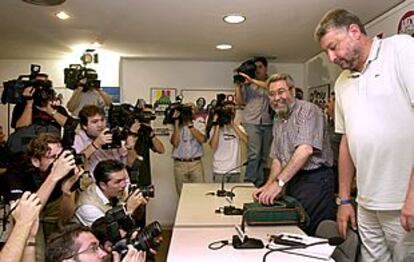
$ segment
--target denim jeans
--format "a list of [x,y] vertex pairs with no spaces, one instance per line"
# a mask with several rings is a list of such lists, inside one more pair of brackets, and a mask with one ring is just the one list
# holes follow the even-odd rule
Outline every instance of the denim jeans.
[[248,135],[248,164],[246,170],[245,181],[249,181],[254,183],[256,187],[261,186],[264,182],[264,168],[266,165],[269,154],[272,141],[272,125],[264,125],[244,124],[244,126]]

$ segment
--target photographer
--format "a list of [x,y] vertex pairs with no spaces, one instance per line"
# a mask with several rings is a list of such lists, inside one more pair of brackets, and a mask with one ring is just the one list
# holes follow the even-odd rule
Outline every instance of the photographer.
[[[80,124],[81,130],[75,136],[74,143],[74,147],[77,153],[84,154],[87,160],[86,169],[92,173],[95,167],[100,161],[108,159],[116,159],[130,166],[131,166],[137,157],[136,153],[133,149],[137,138],[133,135],[129,134],[126,138],[125,144],[120,141],[120,145],[116,148],[113,147],[106,149],[105,145],[111,145],[113,141],[113,135],[106,126],[105,112],[100,107],[93,105],[88,105],[83,107],[79,114]],[[137,133],[138,125],[139,124],[135,123],[130,127],[130,133]]]
[[[119,254],[115,252],[110,253],[104,249],[90,229],[86,227],[69,227],[65,228],[60,232],[51,237],[49,240],[47,248],[47,262],[111,262],[117,262],[121,261]],[[126,255],[122,260],[122,262],[144,262],[146,257],[144,251],[138,251],[131,246],[128,246],[129,249]]]
[[[235,117],[235,107],[233,103],[225,103],[223,111],[218,114],[216,113],[213,118],[211,134],[209,143],[214,153],[213,158],[213,182],[220,182],[223,174],[239,165],[240,165],[240,141],[246,144],[248,140],[247,135],[243,127],[239,123],[235,123],[234,119]],[[226,182],[240,182],[240,169],[231,172],[227,178]]]
[[106,160],[100,162],[95,168],[94,173],[95,183],[89,186],[87,190],[80,193],[77,202],[77,208],[75,214],[78,219],[83,225],[90,226],[98,219],[105,216],[105,212],[116,206],[124,205],[125,210],[129,215],[136,214],[139,207],[145,205],[149,200],[143,196],[138,189],[126,196],[125,196],[129,182],[128,174],[124,166],[121,162],[114,160]]
[[73,92],[70,99],[67,103],[67,108],[73,115],[77,116],[82,108],[86,105],[94,105],[103,108],[106,106],[110,106],[112,102],[111,96],[109,95],[99,87],[93,88],[86,88],[85,85],[80,84]]
[[[137,120],[139,121],[137,132],[136,134],[137,140],[134,149],[138,155],[142,156],[143,160],[139,167],[139,178],[137,182],[141,186],[147,186],[152,184],[151,177],[150,149],[156,153],[163,154],[165,151],[164,145],[156,135],[149,122],[141,121]],[[152,113],[151,108],[144,107],[142,111]]]
[[234,82],[236,86],[235,91],[235,99],[238,106],[244,105],[243,115],[244,119],[243,124],[246,129],[248,136],[248,164],[246,170],[245,180],[254,183],[256,187],[261,186],[264,182],[265,177],[264,170],[266,166],[269,154],[272,137],[272,119],[269,105],[268,90],[265,83],[267,77],[267,60],[263,57],[258,57],[253,60],[246,60],[236,71],[238,74],[234,76]]
[[24,89],[23,94],[24,101],[17,103],[13,110],[12,115],[11,126],[15,129],[28,126],[32,124],[37,124],[42,126],[51,125],[60,130],[60,128],[64,126],[69,115],[65,109],[61,106],[55,106],[54,103],[55,95],[49,79],[48,81],[48,75],[43,73],[39,73],[34,76],[34,79],[38,85],[37,87],[29,86]]
[[[73,215],[75,208],[74,197],[75,193],[71,191],[75,183],[83,172],[81,168],[76,167],[74,157],[72,153],[68,151],[63,151],[59,137],[53,133],[43,133],[31,140],[28,146],[27,155],[21,158],[18,166],[12,166],[8,168],[6,173],[2,179],[6,186],[6,194],[4,195],[6,202],[11,202],[19,198],[24,191],[36,192],[40,200],[42,209],[41,216],[43,222],[37,237],[39,248],[44,241],[43,235],[47,236],[52,231],[56,228],[58,224],[69,220]],[[43,250],[39,249],[41,258]]]
[[174,124],[174,129],[170,141],[173,146],[174,171],[176,188],[178,194],[180,195],[183,183],[194,182],[204,182],[204,171],[201,159],[203,152],[203,144],[205,141],[205,136],[202,131],[206,128],[199,122],[194,122],[200,127],[196,128],[193,123],[195,110],[195,106],[192,104],[185,104],[180,111],[176,110],[173,114]]
[[25,192],[15,205],[17,206],[11,214],[15,220],[14,225],[5,245],[0,252],[0,261],[14,262],[18,262],[22,260],[26,262],[31,261],[35,261],[35,248],[34,244],[39,224],[39,214],[41,207],[40,200],[36,195],[29,192]]

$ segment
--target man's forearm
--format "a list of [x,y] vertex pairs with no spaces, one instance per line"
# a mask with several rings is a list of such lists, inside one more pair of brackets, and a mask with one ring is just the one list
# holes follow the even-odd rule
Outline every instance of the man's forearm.
[[104,101],[104,102],[106,106],[110,106],[112,102],[112,97],[110,96],[105,92],[101,89],[98,89],[97,91]]
[[266,184],[274,182],[277,178],[282,170],[282,167],[280,161],[277,159],[273,159],[269,176],[268,180]]
[[192,128],[190,128],[190,130],[192,134],[199,143],[201,144],[205,142],[205,135],[199,131],[199,130],[194,127]]
[[414,201],[414,169],[412,169],[410,181],[408,190],[406,196],[406,201],[409,200],[410,200]]
[[351,190],[353,179],[355,172],[355,167],[351,158],[350,154],[346,135],[343,135],[341,139],[339,150],[338,171],[339,169],[339,197],[342,199],[349,199],[351,195]]
[[60,213],[59,215],[61,220],[65,221],[69,221],[73,216],[76,208],[75,200],[75,196],[76,192],[72,192],[68,194],[67,193],[63,193],[61,198],[60,207]]
[[279,176],[277,178],[281,180],[286,183],[287,182],[303,167],[313,153],[313,149],[312,146],[305,144],[301,145],[299,145],[295,150],[292,156],[285,167],[283,169]]
[[174,128],[173,133],[171,137],[170,141],[174,148],[178,147],[179,141],[180,143],[179,134],[180,134],[179,125],[177,121],[174,124]]
[[159,139],[158,137],[154,135],[154,136],[155,137],[151,138],[153,146],[152,145],[152,150],[157,153],[162,154],[165,152],[165,149],[163,144]]
[[45,206],[49,198],[57,183],[57,181],[55,181],[52,174],[49,174],[45,181],[43,182],[41,186],[36,193],[40,200],[42,208]]
[[73,92],[71,97],[67,103],[67,107],[70,112],[73,113],[79,105],[80,103],[80,98],[82,91],[79,87]]
[[32,120],[33,108],[32,104],[27,103],[24,109],[23,113],[20,117],[16,122],[16,128],[24,127],[28,126],[32,124]]
[[243,97],[242,91],[241,90],[242,86],[240,85],[236,85],[235,90],[235,100],[237,105],[244,105],[245,103]]
[[15,262],[20,262],[23,256],[24,251],[26,246],[26,242],[29,236],[31,228],[31,225],[28,225],[16,223],[13,228],[11,233],[5,245],[0,253],[0,261]]
[[216,151],[218,146],[219,140],[219,126],[217,125],[213,127],[214,129],[213,135],[210,140],[209,143],[214,153]]

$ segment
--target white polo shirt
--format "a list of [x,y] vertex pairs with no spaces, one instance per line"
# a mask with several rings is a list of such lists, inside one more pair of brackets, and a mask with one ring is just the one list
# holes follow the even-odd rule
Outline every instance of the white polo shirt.
[[347,135],[351,156],[357,171],[358,203],[366,209],[377,210],[397,210],[401,209],[405,199],[414,163],[414,38],[406,35],[398,35],[382,40],[374,39],[368,59],[361,73],[344,70],[335,83],[336,101],[336,132]]

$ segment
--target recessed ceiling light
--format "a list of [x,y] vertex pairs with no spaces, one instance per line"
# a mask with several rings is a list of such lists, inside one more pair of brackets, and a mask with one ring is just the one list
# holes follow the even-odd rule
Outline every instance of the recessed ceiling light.
[[223,20],[227,23],[232,24],[236,24],[243,23],[246,19],[247,18],[241,15],[237,15],[233,14],[234,15],[227,15],[223,17]]
[[65,12],[63,11],[60,12],[55,15],[60,19],[63,20],[65,20],[71,17]]
[[59,5],[65,2],[65,0],[22,0],[25,2],[30,4],[46,6],[50,6]]
[[232,45],[228,44],[218,44],[220,45],[216,45],[216,49],[223,50],[228,50],[232,48]]

